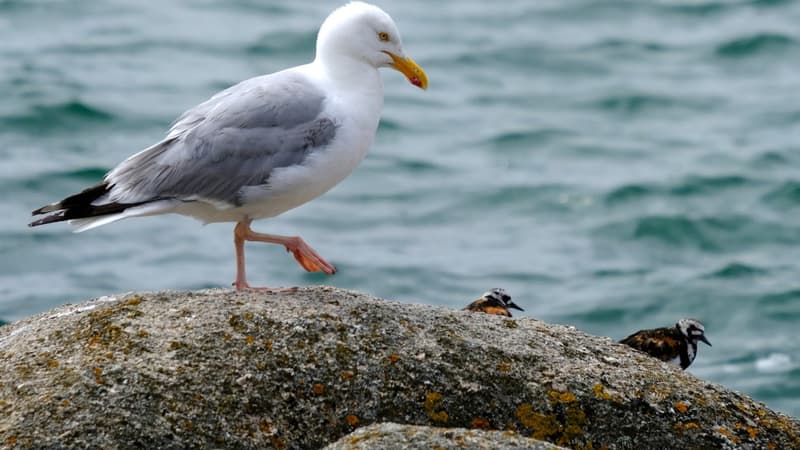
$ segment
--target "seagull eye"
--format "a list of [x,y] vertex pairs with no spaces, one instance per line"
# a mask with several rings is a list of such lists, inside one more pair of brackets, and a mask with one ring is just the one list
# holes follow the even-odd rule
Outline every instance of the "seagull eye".
[[390,40],[389,34],[385,32],[379,32],[378,35],[378,39],[385,42]]

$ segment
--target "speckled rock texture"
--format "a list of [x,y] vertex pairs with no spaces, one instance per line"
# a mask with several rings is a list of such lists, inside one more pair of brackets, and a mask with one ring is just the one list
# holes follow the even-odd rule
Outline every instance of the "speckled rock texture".
[[381,423],[359,428],[354,432],[325,447],[324,450],[420,450],[443,449],[476,450],[494,449],[519,450],[557,450],[565,448],[546,442],[524,437],[510,431],[496,431],[472,430],[461,428],[442,428],[391,423]]
[[800,449],[800,424],[796,419],[775,413],[762,404],[606,339],[529,318],[512,319],[422,305],[390,302],[363,294],[326,287],[309,287],[290,294],[237,293],[223,290],[126,294],[63,307],[0,328],[0,444],[12,448],[215,448],[238,449],[277,448],[320,448],[363,426],[383,422],[457,428],[506,430],[567,447],[601,449],[709,448]]

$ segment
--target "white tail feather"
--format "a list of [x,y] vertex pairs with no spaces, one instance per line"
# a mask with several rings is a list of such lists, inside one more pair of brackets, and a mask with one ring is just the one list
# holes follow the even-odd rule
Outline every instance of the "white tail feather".
[[68,222],[73,228],[73,233],[78,233],[86,231],[127,218],[152,215],[162,214],[170,212],[174,209],[174,202],[170,200],[163,200],[129,208],[119,213],[93,217],[69,220]]

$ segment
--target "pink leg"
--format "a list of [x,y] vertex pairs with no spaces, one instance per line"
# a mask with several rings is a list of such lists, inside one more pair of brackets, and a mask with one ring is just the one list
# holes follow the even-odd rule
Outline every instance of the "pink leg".
[[246,279],[244,248],[244,241],[254,241],[279,244],[285,246],[287,251],[293,253],[294,257],[303,268],[310,272],[321,271],[329,275],[335,274],[336,268],[323,259],[323,258],[299,237],[290,237],[257,233],[250,228],[251,220],[239,221],[234,230],[234,241],[236,253],[237,274],[234,286],[236,290],[292,291],[297,288],[276,289],[272,288],[254,288],[249,286]]

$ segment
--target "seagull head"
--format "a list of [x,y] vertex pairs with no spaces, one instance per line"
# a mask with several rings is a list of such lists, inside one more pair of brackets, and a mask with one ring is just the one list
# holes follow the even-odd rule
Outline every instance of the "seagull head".
[[338,8],[327,17],[320,29],[317,40],[317,58],[322,59],[324,64],[336,64],[342,60],[355,60],[363,62],[375,68],[389,67],[401,72],[413,85],[423,89],[427,89],[428,81],[425,72],[405,52],[399,31],[392,18],[380,8],[371,4],[355,1]]

